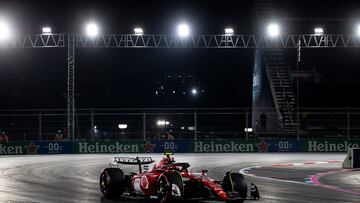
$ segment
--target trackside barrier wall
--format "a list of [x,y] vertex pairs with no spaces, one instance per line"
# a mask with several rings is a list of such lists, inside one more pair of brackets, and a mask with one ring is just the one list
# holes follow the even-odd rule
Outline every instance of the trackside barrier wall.
[[0,155],[31,154],[78,154],[101,153],[160,153],[164,152],[187,153],[231,153],[254,152],[259,152],[263,153],[268,152],[346,152],[351,148],[360,148],[360,140],[354,140],[350,141],[342,140],[258,140],[230,139],[222,139],[220,140],[176,140],[172,141],[166,140],[149,140],[145,142],[142,140],[130,140],[108,141],[87,141],[71,142],[41,141],[13,142],[0,144]]

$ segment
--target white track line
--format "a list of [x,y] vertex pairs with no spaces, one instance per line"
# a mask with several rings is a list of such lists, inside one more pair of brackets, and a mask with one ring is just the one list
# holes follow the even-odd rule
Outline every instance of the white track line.
[[[256,178],[268,180],[278,181],[279,182],[292,183],[306,185],[311,185],[315,186],[315,185],[308,183],[307,182],[307,181],[304,182],[287,180],[271,178],[269,177],[257,176],[250,173],[248,172],[253,168],[259,168],[267,166],[281,166],[282,164],[270,164],[268,165],[260,165],[243,168],[244,169],[239,170],[239,174],[240,173],[246,176],[250,176]],[[335,163],[339,163],[342,161],[336,160],[330,160],[326,162],[325,161],[311,162],[295,163],[287,164],[283,164],[285,166],[299,166],[312,164],[316,164]]]

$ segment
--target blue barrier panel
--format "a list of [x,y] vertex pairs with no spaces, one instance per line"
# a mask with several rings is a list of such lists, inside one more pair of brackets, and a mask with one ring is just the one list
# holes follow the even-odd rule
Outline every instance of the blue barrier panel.
[[186,153],[191,152],[190,149],[192,149],[193,141],[189,140],[150,140],[152,141],[148,141],[147,143],[152,145],[152,151],[146,151],[145,149],[145,152],[152,153],[150,152],[157,153],[169,152],[180,153]]
[[57,142],[55,141],[51,142],[45,141],[34,141],[32,147],[37,153],[38,154],[68,154],[73,153],[74,143],[70,142]]
[[301,150],[302,141],[292,140],[270,140],[268,142],[267,140],[268,147],[268,151],[266,152],[300,152]]

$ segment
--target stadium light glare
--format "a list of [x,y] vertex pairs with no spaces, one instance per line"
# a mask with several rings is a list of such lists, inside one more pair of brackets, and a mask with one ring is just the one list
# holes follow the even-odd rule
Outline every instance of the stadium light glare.
[[360,38],[360,23],[357,27],[356,32],[357,36],[359,36]]
[[142,28],[136,27],[135,29],[134,27],[134,31],[135,35],[143,35],[144,33]]
[[126,129],[128,127],[127,124],[120,124],[118,125],[119,129]]
[[42,34],[45,35],[51,35],[52,33],[51,28],[49,27],[43,27],[42,30]]
[[191,91],[192,94],[195,95],[198,93],[196,88],[193,88]]
[[230,36],[234,35],[234,31],[233,28],[225,28],[225,35]]
[[186,24],[180,24],[178,27],[178,35],[181,37],[185,37],[189,36],[190,32],[190,29],[188,25]]
[[163,126],[168,125],[171,123],[169,121],[163,120],[158,120],[157,122],[157,126]]
[[4,21],[0,21],[0,40],[2,40],[0,41],[5,40],[9,38],[11,33],[9,25]]
[[314,34],[318,36],[325,34],[324,33],[323,28],[321,27],[316,27],[314,30]]
[[99,33],[99,29],[98,25],[92,22],[90,24],[89,22],[86,26],[86,34],[90,37],[96,37]]
[[267,28],[268,35],[271,37],[275,37],[279,36],[280,32],[280,29],[278,25],[273,23],[271,24],[269,24]]

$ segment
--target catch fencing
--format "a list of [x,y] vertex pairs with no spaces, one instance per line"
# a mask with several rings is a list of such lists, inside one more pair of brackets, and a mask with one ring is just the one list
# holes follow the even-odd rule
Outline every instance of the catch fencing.
[[[253,120],[252,109],[236,108],[174,108],[170,109],[156,108],[148,108],[146,109],[77,109],[76,114],[76,141],[96,141],[136,139],[145,140],[151,139],[156,140],[167,139],[169,134],[175,139],[203,140],[208,139],[291,139],[296,138],[298,134],[301,139],[343,139],[350,140],[360,138],[360,109],[299,109],[299,128],[283,128],[281,120],[277,120],[277,115],[275,109],[261,109],[266,118]],[[0,110],[0,131],[8,135],[10,141],[54,141],[57,134],[61,134],[63,142],[67,140],[67,111],[63,109],[37,109],[33,110]],[[126,129],[120,129],[118,124],[126,124]]]

